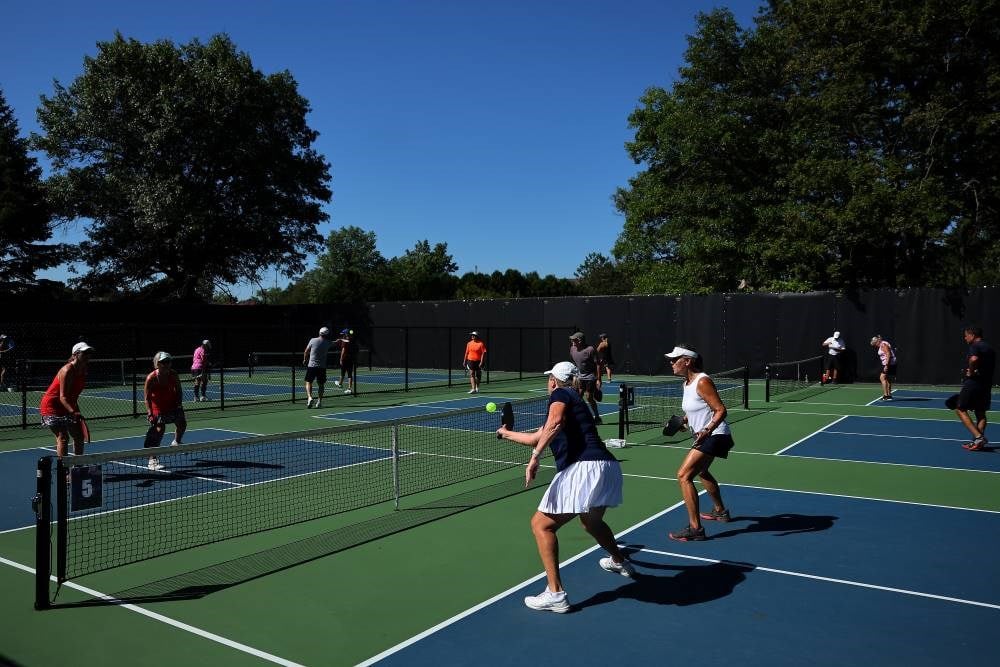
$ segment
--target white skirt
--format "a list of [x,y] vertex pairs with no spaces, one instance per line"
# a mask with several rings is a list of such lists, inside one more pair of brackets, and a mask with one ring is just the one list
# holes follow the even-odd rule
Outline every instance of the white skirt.
[[587,512],[596,507],[613,507],[622,503],[623,479],[619,462],[614,460],[600,461],[578,461],[555,475],[538,507],[538,511],[549,514],[578,514]]

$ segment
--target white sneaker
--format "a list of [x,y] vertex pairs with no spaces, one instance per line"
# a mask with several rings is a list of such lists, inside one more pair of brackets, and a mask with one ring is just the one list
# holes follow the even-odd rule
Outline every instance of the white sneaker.
[[475,390],[471,389],[466,393],[471,394],[475,393]]
[[334,383],[337,387],[339,387],[341,386],[341,382],[337,380],[335,380]]
[[157,471],[164,469],[165,466],[159,463],[157,457],[150,457],[148,464],[148,467],[150,470]]
[[170,446],[177,446],[181,444],[175,438],[170,444]]
[[344,394],[348,394],[352,393],[352,390],[349,388],[344,390]]
[[307,409],[313,407],[313,400],[312,398],[308,398],[307,400],[306,407]]
[[321,407],[321,403],[320,399],[316,399],[314,403],[314,408],[319,408]]
[[557,613],[565,613],[570,611],[571,606],[565,591],[557,593],[551,592],[547,589],[537,596],[525,596],[524,601],[525,605],[530,608],[536,610],[551,611]]
[[631,578],[634,574],[634,567],[627,559],[620,563],[615,562],[610,556],[600,559],[599,564],[606,571],[617,573],[625,577]]

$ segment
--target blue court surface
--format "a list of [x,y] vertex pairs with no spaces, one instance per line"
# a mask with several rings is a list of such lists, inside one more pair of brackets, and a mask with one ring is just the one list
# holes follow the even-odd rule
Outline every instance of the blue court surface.
[[[682,505],[620,534],[618,542],[627,545],[638,573],[633,580],[603,571],[597,563],[604,550],[592,550],[563,564],[562,577],[573,608],[568,614],[531,611],[521,601],[545,588],[544,580],[538,577],[445,622],[421,636],[380,654],[385,665],[448,665],[474,645],[478,663],[494,665],[523,665],[561,649],[564,664],[680,664],[757,666],[794,665],[904,665],[987,664],[996,650],[992,629],[1000,619],[1000,569],[992,564],[1000,544],[1000,513],[724,485],[723,492],[734,518],[729,524],[708,524],[709,541],[680,543],[669,540],[666,533],[687,523]],[[510,539],[532,540],[529,530]],[[560,532],[582,530],[574,522]],[[614,511],[607,518],[614,526]]]
[[1000,452],[991,447],[984,451],[972,452],[963,449],[961,445],[971,440],[971,434],[956,420],[929,420],[850,416],[839,420],[782,451],[781,455],[896,464],[977,471],[1000,472]]
[[959,391],[957,385],[954,391],[910,390],[894,390],[892,394],[893,399],[889,401],[882,401],[879,397],[873,400],[867,405],[877,405],[881,407],[907,408],[946,409],[945,400]]
[[[39,459],[44,456],[55,456],[54,447],[40,447],[6,452],[0,452],[0,464],[4,468],[5,482],[0,488],[0,531],[22,528],[34,525],[34,514],[30,505],[31,498],[35,495],[35,473]],[[89,443],[86,447],[86,453],[94,453],[140,449],[143,444],[144,436],[132,436]],[[185,443],[207,442],[244,437],[252,434],[208,428],[188,430],[184,438]],[[170,426],[163,441],[169,443],[173,432]]]

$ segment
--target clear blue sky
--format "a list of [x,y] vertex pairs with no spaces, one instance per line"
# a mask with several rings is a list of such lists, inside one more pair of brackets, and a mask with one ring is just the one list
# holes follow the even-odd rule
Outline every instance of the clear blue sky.
[[[678,73],[696,13],[727,5],[742,25],[750,26],[761,0],[510,0],[505,2],[465,0],[280,0],[180,0],[152,3],[139,0],[46,0],[6,3],[0,28],[0,85],[25,135],[38,129],[35,114],[40,95],[52,95],[54,79],[67,85],[81,73],[83,56],[96,54],[96,42],[112,39],[115,31],[144,42],[167,38],[178,44],[226,32],[264,73],[289,69],[312,108],[309,123],[320,134],[316,147],[331,164],[333,198],[327,209],[331,220],[320,232],[351,225],[376,232],[379,251],[387,258],[400,255],[420,240],[446,243],[461,272],[515,269],[570,278],[589,252],[609,254],[623,224],[610,198],[637,170],[623,148],[631,137],[626,119],[647,86],[670,87]],[[80,225],[60,241],[80,238]]]

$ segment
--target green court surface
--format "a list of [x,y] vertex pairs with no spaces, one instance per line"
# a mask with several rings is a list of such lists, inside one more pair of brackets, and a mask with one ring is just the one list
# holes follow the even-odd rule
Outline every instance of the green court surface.
[[[14,529],[0,533],[0,582],[4,623],[0,664],[33,666],[74,664],[351,665],[361,663],[540,574],[541,567],[528,523],[548,477],[524,491],[522,467],[405,498],[398,511],[385,504],[189,550],[86,576],[61,587],[53,610],[34,611],[34,529]],[[847,415],[938,421],[955,420],[950,411],[867,405],[881,393],[878,385],[840,385],[803,401],[764,404],[761,384],[751,385],[751,411],[730,405],[736,449],[712,469],[723,484],[804,491],[1000,512],[1000,476],[990,472],[781,455],[777,453]],[[627,448],[614,451],[625,472],[625,504],[608,512],[607,522],[621,532],[678,503],[680,496],[674,476],[688,446],[653,429],[629,434]],[[469,397],[461,388],[358,396],[317,411],[289,405],[260,406],[191,414],[189,428],[227,429],[244,433],[271,434],[331,426],[338,423],[317,416]],[[0,431],[0,453],[51,445],[51,435],[38,428]],[[139,436],[146,431],[140,419],[91,423],[94,440]],[[484,394],[514,398],[540,396],[541,379],[484,386]],[[560,530],[561,559],[566,560],[594,546],[576,523]],[[471,644],[451,664],[491,664]],[[557,641],[551,655],[525,656],[525,663],[553,664],[559,660]],[[617,437],[617,419],[606,416],[601,432],[607,438]],[[129,604],[102,602],[82,589],[131,600]],[[28,525],[32,519],[27,496],[21,509],[13,522]],[[603,407],[612,412],[616,396],[606,396]],[[685,641],[686,631],[674,627],[677,641]]]

